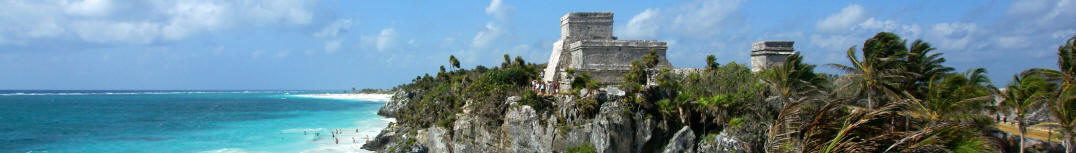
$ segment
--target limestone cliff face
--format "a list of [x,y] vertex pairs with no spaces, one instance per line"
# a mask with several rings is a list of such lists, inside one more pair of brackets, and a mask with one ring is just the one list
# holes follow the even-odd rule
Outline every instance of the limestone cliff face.
[[[731,136],[722,135],[719,139],[700,140],[700,136],[687,127],[668,127],[663,122],[648,115],[643,111],[633,111],[631,105],[613,101],[616,97],[602,98],[597,112],[588,116],[575,109],[575,97],[567,96],[554,97],[554,105],[549,110],[539,111],[530,106],[518,104],[519,97],[510,97],[503,101],[507,107],[500,123],[473,113],[469,106],[473,102],[468,102],[460,113],[456,114],[456,120],[448,127],[433,126],[427,127],[409,127],[393,124],[383,130],[377,137],[366,144],[363,149],[381,152],[454,152],[458,153],[487,152],[540,153],[549,152],[565,152],[570,148],[587,145],[592,146],[597,152],[610,153],[667,152],[714,152],[731,151],[738,142]],[[383,107],[398,107],[387,104]]]
[[377,114],[388,117],[394,117],[399,109],[404,107],[408,102],[409,104],[411,97],[412,99],[415,93],[406,91],[398,91],[393,94],[392,99],[380,108]]

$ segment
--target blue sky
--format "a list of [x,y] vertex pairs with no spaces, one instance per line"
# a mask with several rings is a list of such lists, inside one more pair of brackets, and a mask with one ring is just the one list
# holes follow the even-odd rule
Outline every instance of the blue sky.
[[[0,0],[0,89],[311,89],[390,88],[426,73],[435,73],[451,54],[460,57],[463,67],[500,64],[502,54],[518,55],[529,61],[543,63],[547,60],[553,43],[559,36],[559,18],[568,12],[601,11],[615,12],[614,34],[621,39],[643,39],[669,42],[668,58],[676,67],[700,67],[706,54],[716,54],[719,62],[748,62],[750,43],[765,40],[794,40],[797,48],[811,64],[846,63],[844,51],[881,31],[894,32],[909,40],[921,39],[930,43],[960,71],[985,66],[996,85],[1007,83],[1016,72],[1033,67],[1054,67],[1057,47],[1076,32],[1076,3],[1070,0],[966,1],[750,1],[728,0],[650,1],[444,1],[409,0],[391,1],[302,1],[268,0],[213,1],[193,0],[173,1],[51,0]],[[834,72],[830,68],[820,67],[822,72]]]

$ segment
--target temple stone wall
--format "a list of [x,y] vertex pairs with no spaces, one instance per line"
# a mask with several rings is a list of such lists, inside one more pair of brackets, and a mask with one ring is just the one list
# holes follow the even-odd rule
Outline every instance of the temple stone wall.
[[565,14],[560,20],[562,37],[554,43],[547,67],[543,72],[543,81],[558,82],[567,85],[567,79],[573,77],[566,74],[567,69],[574,69],[581,73],[586,72],[602,84],[614,84],[619,82],[621,76],[631,68],[631,62],[639,59],[653,49],[659,56],[660,66],[671,67],[665,57],[665,53],[667,48],[666,43],[652,40],[619,40],[612,35],[613,13],[609,12],[577,12]]
[[661,42],[649,40],[583,40],[570,44],[571,60],[569,68],[574,69],[578,72],[587,72],[601,84],[615,84],[620,82],[620,77],[631,68],[632,61],[640,60],[652,50],[658,55],[659,67],[671,67],[665,56],[667,47],[665,42]]
[[769,67],[776,65],[783,65],[783,64],[787,57],[795,53],[793,46],[794,42],[792,41],[764,41],[760,42],[752,43],[751,56],[751,68],[752,72],[757,72]]

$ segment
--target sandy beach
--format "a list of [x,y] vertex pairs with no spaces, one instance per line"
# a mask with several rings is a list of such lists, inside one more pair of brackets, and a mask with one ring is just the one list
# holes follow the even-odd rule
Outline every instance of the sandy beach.
[[391,100],[392,94],[376,94],[358,93],[356,94],[314,94],[294,95],[298,97],[315,98],[333,99],[352,100],[372,101],[379,102],[387,102]]

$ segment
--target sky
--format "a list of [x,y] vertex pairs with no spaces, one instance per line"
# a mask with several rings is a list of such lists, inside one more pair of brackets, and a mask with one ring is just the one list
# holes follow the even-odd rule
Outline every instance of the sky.
[[[243,0],[227,1],[181,0],[116,1],[110,0],[0,0],[0,89],[17,90],[35,89],[50,90],[263,90],[390,88],[427,73],[436,73],[440,65],[447,65],[449,54],[458,57],[463,68],[500,65],[502,54],[520,56],[528,62],[546,63],[554,43],[560,37],[559,18],[569,12],[614,12],[614,35],[623,40],[656,40],[668,42],[667,57],[675,67],[702,67],[706,55],[716,55],[719,63],[748,63],[750,43],[767,40],[791,40],[809,64],[848,64],[845,52],[851,47],[858,47],[877,32],[893,32],[910,41],[920,39],[933,45],[957,71],[983,67],[997,86],[1007,84],[1014,74],[1029,68],[1055,68],[1057,47],[1076,32],[1076,3],[1072,0],[1027,0],[1005,1],[968,0],[938,1],[816,1],[798,0],[776,1],[711,0],[659,1],[516,1],[512,0],[470,1],[397,0],[393,1],[337,1]],[[829,67],[818,66],[821,72],[840,73]]]

